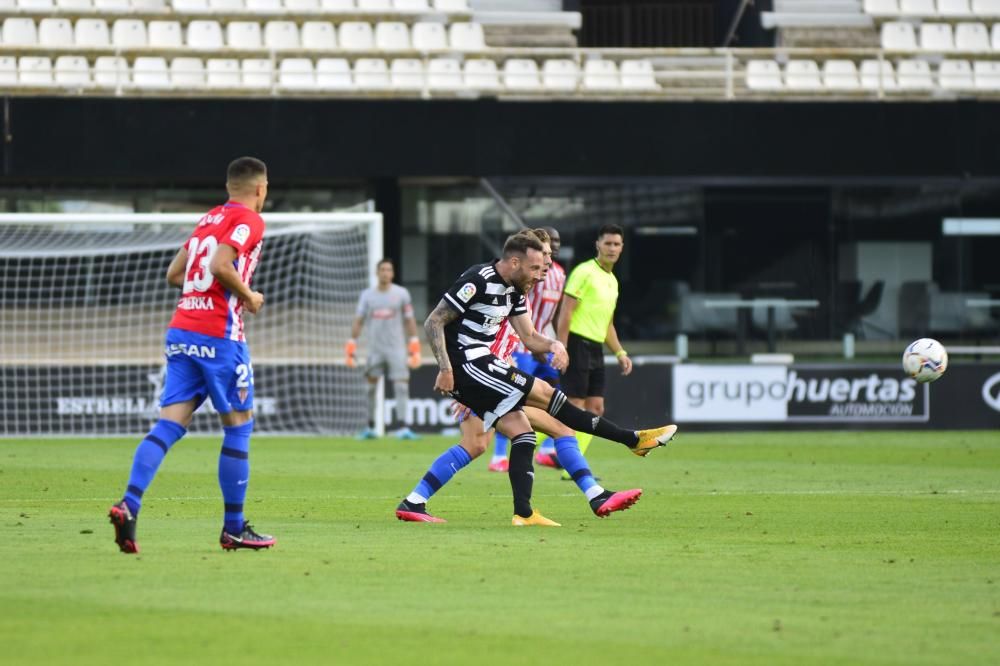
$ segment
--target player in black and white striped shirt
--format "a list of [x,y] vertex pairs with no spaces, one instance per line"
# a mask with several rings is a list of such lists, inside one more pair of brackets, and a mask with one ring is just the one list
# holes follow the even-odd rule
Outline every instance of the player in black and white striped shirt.
[[[429,343],[439,364],[435,389],[456,399],[481,417],[487,429],[494,426],[511,440],[509,473],[514,499],[515,514],[523,519],[520,524],[553,524],[531,510],[532,461],[535,445],[535,435],[522,409],[525,404],[544,410],[571,428],[621,443],[640,456],[668,442],[678,429],[673,425],[638,431],[625,430],[603,418],[573,406],[562,392],[518,370],[492,354],[489,348],[507,317],[528,351],[553,354],[552,366],[562,371],[568,363],[567,352],[561,343],[535,330],[526,306],[525,294],[544,274],[544,245],[532,234],[520,233],[507,238],[501,259],[469,268],[445,294],[425,323]],[[396,511],[409,514],[408,521],[426,514],[425,503],[414,497],[403,501]],[[453,465],[464,466],[469,458],[464,451],[456,451]]]

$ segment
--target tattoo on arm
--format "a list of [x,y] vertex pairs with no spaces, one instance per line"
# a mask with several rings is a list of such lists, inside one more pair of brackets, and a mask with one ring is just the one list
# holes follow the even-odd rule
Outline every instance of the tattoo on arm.
[[442,300],[429,315],[424,324],[427,339],[441,370],[451,370],[451,364],[447,353],[444,332],[445,326],[458,318],[458,313]]

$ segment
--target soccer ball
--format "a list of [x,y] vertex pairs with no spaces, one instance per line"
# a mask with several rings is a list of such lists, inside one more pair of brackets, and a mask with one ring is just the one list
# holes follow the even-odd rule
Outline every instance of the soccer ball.
[[936,340],[928,338],[921,338],[909,344],[902,355],[902,364],[904,372],[917,381],[923,383],[931,382],[939,378],[946,371],[948,362],[948,354],[944,346]]

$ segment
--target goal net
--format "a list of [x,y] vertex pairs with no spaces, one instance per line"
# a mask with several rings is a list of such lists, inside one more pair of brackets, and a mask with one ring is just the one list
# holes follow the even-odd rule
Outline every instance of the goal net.
[[[146,431],[157,417],[159,395],[164,375],[163,338],[179,294],[165,281],[166,268],[201,216],[195,214],[5,214],[0,215],[0,436],[138,434]],[[361,373],[343,366],[342,342],[348,338],[358,296],[371,283],[382,246],[382,219],[379,213],[274,213],[265,215],[267,228],[260,262],[252,283],[266,298],[261,314],[243,316],[254,370],[256,431],[343,434],[365,425],[365,392]],[[191,432],[219,432],[219,420],[207,400],[191,423]]]

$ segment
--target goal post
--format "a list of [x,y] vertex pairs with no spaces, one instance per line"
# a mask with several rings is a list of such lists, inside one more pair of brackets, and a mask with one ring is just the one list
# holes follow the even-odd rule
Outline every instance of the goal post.
[[[158,414],[158,400],[164,374],[163,337],[180,294],[165,281],[166,268],[203,214],[47,214],[0,214],[0,436],[85,435],[129,435],[145,433]],[[383,246],[381,213],[265,213],[266,232],[260,261],[252,286],[264,294],[265,304],[259,315],[243,314],[254,372],[256,430],[265,433],[314,433],[347,434],[366,424],[366,395],[362,372],[345,367],[343,353],[360,291],[375,283],[375,270]],[[195,416],[189,431],[219,433],[218,418],[208,401]]]

